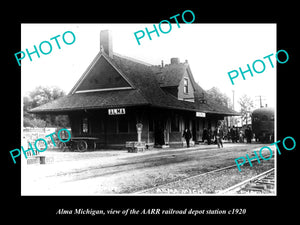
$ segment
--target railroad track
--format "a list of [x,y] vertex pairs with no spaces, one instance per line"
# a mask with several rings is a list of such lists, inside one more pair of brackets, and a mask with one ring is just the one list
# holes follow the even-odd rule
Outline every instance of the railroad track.
[[273,168],[260,174],[254,177],[239,183],[231,187],[221,191],[217,193],[220,194],[274,194],[275,192],[275,169]]
[[[272,169],[264,172],[256,176],[246,180],[231,187],[224,190],[218,191],[214,194],[229,194],[262,193],[274,193],[274,167]],[[191,180],[198,180],[205,176],[210,174],[221,173],[227,170],[236,169],[236,164],[232,165],[221,168],[203,173],[190,176],[185,178],[181,178],[174,181],[166,182],[146,189],[140,190],[130,194],[142,194],[156,192],[157,189],[163,189],[169,186],[175,186],[181,182],[188,182]],[[248,162],[242,166],[249,164]],[[251,162],[257,161],[256,159]]]
[[185,178],[176,180],[174,181],[168,182],[158,185],[155,186],[150,188],[141,190],[133,193],[131,194],[141,194],[145,193],[150,192],[157,189],[158,188],[163,188],[164,186],[172,184],[173,185],[183,181],[185,181],[199,177],[205,175],[212,173],[223,171],[229,169],[236,167],[236,164],[232,165],[225,167],[214,170],[199,174],[190,176]]
[[[271,170],[272,172],[267,171],[257,175],[252,174],[255,177],[247,176],[249,179],[230,187],[234,182],[230,181],[237,180],[243,180],[242,178],[245,174],[241,175],[237,172],[237,179],[232,175],[232,171],[237,168],[236,164],[232,165],[210,171],[181,178],[167,182],[160,183],[145,189],[136,190],[135,192],[130,192],[130,194],[154,194],[158,193],[163,194],[163,193],[172,194],[184,194],[188,193],[199,194],[230,194],[237,193],[235,194],[254,193],[274,193],[275,185],[274,177],[274,168]],[[249,167],[249,160],[241,167]],[[222,179],[226,176],[226,170],[228,170],[228,174],[227,178]],[[255,162],[258,160],[251,160],[251,163]],[[261,167],[262,163],[257,166]],[[249,156],[253,158],[253,154]],[[251,169],[255,170],[251,165]],[[219,175],[220,179],[217,179]],[[270,172],[271,174],[267,176]],[[264,171],[259,169],[257,170]],[[230,176],[232,176],[232,180]],[[224,184],[222,187],[222,183]]]
[[[157,185],[154,186],[150,188],[145,189],[132,193],[133,194],[141,194],[154,191],[161,188],[162,189],[167,186],[171,185],[173,186],[181,182],[187,182],[190,180],[197,179],[199,178],[207,175],[221,172],[235,168],[236,168],[236,164],[235,164],[233,165],[232,165],[217,169],[203,173],[190,176],[189,176],[185,178],[181,178],[174,181],[167,182]],[[248,162],[243,165],[244,166],[245,166],[250,163]],[[254,162],[258,160],[256,160],[251,161]]]

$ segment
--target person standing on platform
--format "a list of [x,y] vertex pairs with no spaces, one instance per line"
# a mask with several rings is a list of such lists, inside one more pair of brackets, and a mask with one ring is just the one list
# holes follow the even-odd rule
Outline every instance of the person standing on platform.
[[222,149],[223,148],[223,144],[222,142],[223,136],[223,132],[220,126],[219,125],[215,131],[215,135],[218,147],[219,149],[221,145]]
[[235,127],[234,125],[230,130],[230,134],[232,142],[233,143],[237,142],[236,141]]
[[212,134],[213,136],[212,131],[210,127],[208,130],[208,145],[212,144],[211,143],[212,137]]
[[189,143],[192,136],[190,131],[187,127],[184,131],[183,136],[185,138],[187,147],[188,149],[190,147]]
[[253,134],[250,126],[249,125],[245,131],[245,135],[247,140],[247,143],[251,143],[251,139],[253,138]]

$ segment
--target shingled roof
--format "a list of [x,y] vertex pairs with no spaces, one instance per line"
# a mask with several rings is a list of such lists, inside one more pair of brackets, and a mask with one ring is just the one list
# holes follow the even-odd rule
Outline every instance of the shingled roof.
[[[105,60],[112,66],[130,83],[131,87],[123,90],[113,90],[99,91],[81,92],[76,90],[79,84],[85,79],[86,74],[85,72],[68,95],[33,109],[29,112],[36,113],[65,113],[76,110],[109,108],[118,107],[137,106],[146,105],[154,107],[158,107],[194,111],[199,111],[209,113],[228,115],[239,115],[236,112],[228,108],[217,103],[207,95],[205,91],[191,78],[195,92],[195,102],[191,102],[179,100],[174,96],[165,91],[160,87],[171,86],[176,86],[181,79],[185,70],[189,70],[189,65],[186,63],[180,63],[176,65],[168,66],[164,67],[154,66],[114,53],[113,57],[109,57],[104,51],[100,51],[90,65],[87,70],[88,71],[96,65],[99,60]],[[207,103],[203,103],[203,96]]]

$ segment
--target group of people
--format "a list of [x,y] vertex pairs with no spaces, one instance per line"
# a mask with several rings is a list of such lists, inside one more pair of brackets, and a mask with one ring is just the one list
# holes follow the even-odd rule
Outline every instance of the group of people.
[[241,128],[240,130],[234,126],[233,127],[229,129],[228,133],[228,137],[227,138],[233,142],[231,143],[238,143],[236,142],[244,143],[244,138],[246,138],[247,142],[247,143],[251,143],[252,137],[253,139],[253,134],[252,130],[250,126],[247,126],[247,127],[244,132]]
[[[250,126],[247,126],[247,127],[244,132],[234,126],[228,130],[226,137],[227,139],[232,141],[232,143],[238,143],[236,142],[244,143],[244,138],[246,138],[247,142],[247,143],[251,143],[252,137],[253,139],[253,134],[252,130]],[[218,146],[218,148],[223,148],[223,144],[224,134],[222,126],[219,125],[212,133],[211,129],[204,128],[202,137],[202,141],[205,142],[206,139],[209,146],[214,139]],[[192,135],[189,129],[185,129],[183,135],[186,141],[187,147],[190,147],[189,143],[192,136]]]
[[[223,133],[223,129],[222,131],[221,126],[218,126],[214,132],[214,136],[216,140],[217,144],[219,148],[222,147],[223,149],[223,144],[222,140],[224,136]],[[211,142],[212,136],[212,133],[210,129],[208,131],[205,127],[203,134],[203,143],[205,139],[210,146]],[[185,138],[187,146],[188,147],[190,146],[189,143],[192,136],[192,135],[189,129],[185,129],[183,135],[184,139]]]
[[222,129],[221,126],[218,126],[213,133],[211,130],[212,129],[208,129],[204,128],[202,138],[203,143],[206,139],[207,140],[207,144],[210,145],[213,138],[215,140],[219,148],[222,147],[223,149],[223,143],[222,141],[224,137],[224,134]]

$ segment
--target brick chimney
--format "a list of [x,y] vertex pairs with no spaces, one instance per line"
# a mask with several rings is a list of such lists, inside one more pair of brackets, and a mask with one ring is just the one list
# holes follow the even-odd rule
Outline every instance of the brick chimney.
[[112,39],[112,34],[110,30],[101,30],[100,33],[100,51],[101,49],[101,45],[103,49],[106,54],[111,58],[113,58],[113,54]]

